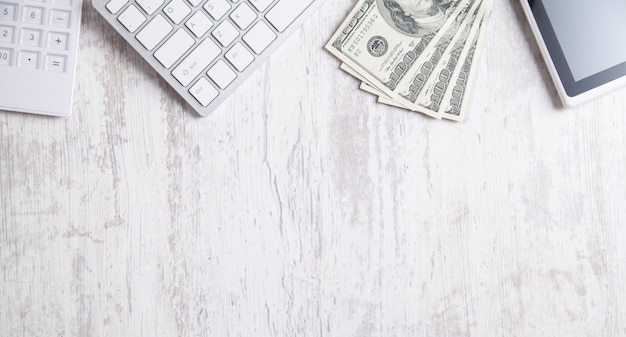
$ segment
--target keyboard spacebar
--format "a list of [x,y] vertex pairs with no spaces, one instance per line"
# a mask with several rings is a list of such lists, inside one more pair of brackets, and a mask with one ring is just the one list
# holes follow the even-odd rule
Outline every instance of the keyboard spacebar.
[[294,21],[312,4],[314,0],[280,0],[266,15],[267,20],[279,31],[282,32]]

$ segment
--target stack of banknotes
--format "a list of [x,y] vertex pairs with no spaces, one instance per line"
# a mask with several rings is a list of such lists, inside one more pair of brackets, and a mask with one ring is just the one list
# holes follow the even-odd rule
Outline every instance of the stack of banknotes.
[[478,66],[478,53],[481,49],[494,0],[359,0],[325,47],[342,62],[341,68],[361,81],[360,89],[378,96],[378,102],[419,112],[435,118],[462,121],[468,109],[472,89]]

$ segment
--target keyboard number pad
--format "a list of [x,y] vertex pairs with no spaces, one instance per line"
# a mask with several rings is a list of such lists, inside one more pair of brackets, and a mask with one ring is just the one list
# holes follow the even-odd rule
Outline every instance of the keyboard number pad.
[[72,26],[78,23],[72,22],[72,10],[70,6],[74,5],[74,0],[49,0],[45,1],[39,0],[24,4],[22,0],[0,0],[0,66],[12,66],[31,69],[39,69],[54,72],[67,72],[68,57],[67,53],[70,48]]

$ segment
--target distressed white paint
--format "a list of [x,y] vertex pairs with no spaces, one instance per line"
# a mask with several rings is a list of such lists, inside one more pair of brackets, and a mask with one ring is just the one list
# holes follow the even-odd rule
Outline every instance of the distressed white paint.
[[321,48],[354,1],[328,0],[313,18],[222,106],[207,118],[198,118],[86,4],[74,116],[62,120],[0,111],[0,336],[601,336],[626,336],[626,179],[625,132],[626,89],[568,111],[557,107],[556,95],[515,0],[497,1],[469,119],[461,124],[435,120],[376,104],[371,96],[359,91],[357,82],[336,68],[339,63]]

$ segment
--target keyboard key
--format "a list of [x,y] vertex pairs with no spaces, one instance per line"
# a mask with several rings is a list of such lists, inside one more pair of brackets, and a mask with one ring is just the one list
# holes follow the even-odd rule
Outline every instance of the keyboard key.
[[208,80],[203,77],[195,84],[189,89],[190,94],[203,106],[208,106],[220,93],[212,86]]
[[195,41],[184,29],[179,29],[155,52],[154,56],[165,68],[169,68],[192,47]]
[[155,13],[164,2],[163,0],[136,0],[137,4],[149,15],[151,15]]
[[117,14],[129,1],[130,0],[112,0],[110,1],[109,1],[105,7],[106,7],[109,12],[113,14]]
[[191,13],[191,9],[181,0],[174,0],[168,4],[164,9],[164,11],[169,18],[176,24],[181,23],[185,17]]
[[239,36],[239,31],[228,21],[224,21],[211,33],[224,47],[228,46],[232,42]]
[[146,49],[150,51],[156,47],[173,29],[173,27],[163,16],[159,14],[140,31],[136,36],[137,40],[139,40]]
[[[270,52],[287,38],[286,31],[291,31],[296,22],[301,22],[305,12],[309,14],[312,4],[323,0],[95,0],[94,6],[117,30],[128,31],[133,34],[124,33],[121,35],[144,55],[147,48],[153,56],[147,60],[163,77],[169,84],[179,92],[183,91],[182,96],[202,115],[208,114],[225,96],[230,95],[241,82]],[[120,19],[134,6],[143,16],[140,23],[129,26]],[[154,9],[146,8],[146,2],[163,2],[154,13],[150,14]],[[115,6],[120,8],[117,14],[110,15]],[[138,27],[132,31],[132,26]],[[1,3],[9,0],[0,0]]]
[[0,42],[8,43],[12,43],[13,41],[14,31],[14,27],[6,26],[0,26]]
[[67,11],[56,10],[52,10],[50,13],[50,25],[57,27],[65,28],[69,28],[70,27],[70,23],[71,13]]
[[214,20],[218,20],[222,18],[228,11],[231,7],[229,3],[225,0],[208,0],[204,6],[205,10],[209,13]]
[[38,68],[39,57],[39,53],[26,51],[21,51],[18,55],[18,64],[17,62],[18,67],[21,67],[34,69]]
[[282,32],[295,20],[300,16],[309,5],[313,3],[314,0],[280,0],[266,15],[267,20],[279,31]]
[[244,71],[254,60],[254,56],[240,43],[238,42],[224,55],[230,63],[240,72]]
[[230,15],[230,17],[237,26],[242,29],[246,29],[257,17],[256,13],[245,3],[243,3],[233,11]]
[[41,24],[43,19],[44,9],[39,7],[31,7],[25,6],[23,8],[22,21],[25,22],[37,24]]
[[48,32],[47,47],[54,49],[65,50],[66,50],[68,46],[69,37],[67,34],[54,32],[50,32],[49,34]]
[[219,60],[207,73],[212,80],[222,89],[226,89],[229,84],[236,79],[236,73],[230,69],[226,63],[222,60]]
[[44,68],[48,71],[59,72],[65,72],[66,57],[65,56],[57,55],[46,55]]
[[260,54],[278,37],[263,21],[260,21],[252,27],[243,37],[244,42],[252,49],[255,53]]
[[221,48],[210,39],[205,39],[202,43],[183,60],[174,70],[171,74],[184,86],[189,85],[215,58],[221,54]]
[[255,8],[260,12],[262,12],[266,10],[267,8],[274,0],[250,0],[250,1]]
[[0,48],[0,65],[7,66],[11,65],[12,57],[12,49]]
[[16,10],[16,6],[12,4],[10,4],[0,3],[0,21],[15,21]]
[[52,3],[56,4],[65,5],[72,5],[72,0],[52,0]]
[[204,14],[200,11],[197,11],[186,23],[186,25],[192,32],[196,37],[202,37],[213,25],[212,21]]
[[129,32],[133,33],[146,21],[146,17],[133,5],[131,5],[117,18],[124,26]]
[[27,29],[23,29],[22,32],[20,42],[22,44],[37,47],[39,47],[41,43],[41,33],[43,33],[39,30]]

